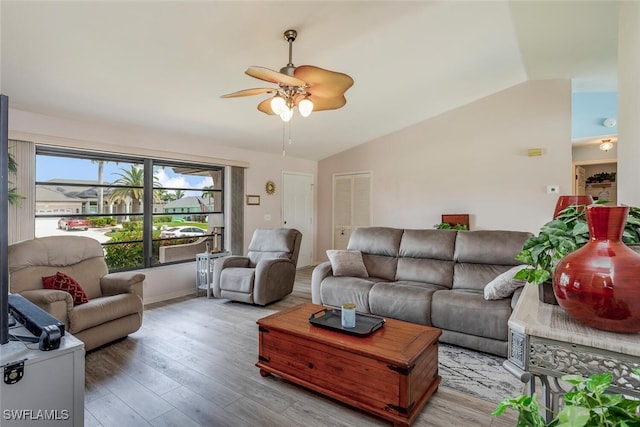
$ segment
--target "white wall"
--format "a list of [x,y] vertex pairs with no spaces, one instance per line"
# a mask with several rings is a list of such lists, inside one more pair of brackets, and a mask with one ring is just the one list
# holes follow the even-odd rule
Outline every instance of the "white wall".
[[[320,257],[331,247],[332,209],[331,183],[333,174],[369,170],[373,172],[373,225],[412,228],[430,228],[439,221],[442,213],[470,213],[472,229],[504,229],[537,232],[540,226],[551,219],[557,196],[545,193],[548,185],[559,185],[561,194],[571,194],[571,82],[566,80],[527,82],[321,161],[318,166],[318,253]],[[542,157],[527,157],[529,148],[543,148],[545,153]]]
[[[285,156],[267,154],[225,146],[218,141],[190,135],[180,135],[115,124],[81,121],[24,111],[10,108],[9,117],[9,128],[10,138],[68,147],[143,155],[150,155],[169,159],[242,165],[248,165],[245,184],[246,194],[260,194],[262,203],[258,206],[245,206],[245,252],[255,228],[262,227],[282,227],[281,201],[282,189],[282,172],[287,171],[313,174],[315,179],[318,162]],[[195,268],[194,263],[172,269],[164,266],[162,274],[158,269],[148,270],[148,277],[145,283],[145,297],[156,301],[160,295],[191,292],[194,286]],[[269,180],[276,182],[276,194],[266,195],[264,184]],[[264,221],[265,214],[271,215],[271,221]],[[191,272],[187,275],[182,274],[185,268]]]
[[574,162],[592,162],[601,161],[608,162],[617,160],[618,152],[618,143],[616,142],[611,150],[605,151],[599,149],[599,145],[598,143],[586,145],[575,145],[572,149],[572,157]]
[[640,73],[640,2],[620,2],[619,17],[618,56],[618,108],[619,112],[618,129],[618,203],[633,206],[640,206],[640,191],[639,187],[640,179],[640,128],[640,81],[637,77]]

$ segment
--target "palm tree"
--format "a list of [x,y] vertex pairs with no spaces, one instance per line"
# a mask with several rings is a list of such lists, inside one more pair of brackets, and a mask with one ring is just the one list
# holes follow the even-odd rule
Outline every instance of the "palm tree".
[[98,182],[99,186],[98,190],[97,213],[103,213],[104,197],[104,188],[101,186],[104,182],[103,174],[104,175],[104,160],[93,160],[90,162],[98,164]]
[[178,200],[184,197],[186,193],[185,192],[184,190],[178,189],[174,191],[175,195],[175,200]]
[[[127,202],[128,199],[132,204],[131,212],[140,212],[140,208],[142,205],[144,178],[144,174],[143,169],[135,165],[131,165],[129,170],[121,168],[122,173],[113,173],[121,178],[119,178],[113,183],[124,187],[120,188],[114,188],[109,197],[109,201],[114,203]],[[153,195],[154,201],[160,201],[159,195],[154,190]],[[160,183],[154,175],[154,186]]]
[[211,185],[204,187],[203,186],[203,191],[200,197],[207,198],[208,204],[209,205],[211,205],[211,200],[213,197],[214,192],[215,188],[215,184],[212,183]]
[[176,197],[174,193],[170,192],[165,189],[156,189],[158,190],[154,190],[155,193],[156,191],[160,200],[166,202],[170,202],[176,200]]

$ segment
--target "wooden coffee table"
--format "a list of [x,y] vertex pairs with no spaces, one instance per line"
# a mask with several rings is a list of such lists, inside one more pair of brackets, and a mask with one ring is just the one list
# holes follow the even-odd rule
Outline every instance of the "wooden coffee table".
[[391,421],[397,426],[409,426],[438,387],[441,378],[438,374],[438,339],[441,334],[439,329],[387,318],[383,327],[367,337],[354,336],[310,324],[308,318],[325,307],[312,304],[303,304],[257,320],[259,331],[259,360],[256,366],[260,368],[261,375],[275,374],[285,379]]

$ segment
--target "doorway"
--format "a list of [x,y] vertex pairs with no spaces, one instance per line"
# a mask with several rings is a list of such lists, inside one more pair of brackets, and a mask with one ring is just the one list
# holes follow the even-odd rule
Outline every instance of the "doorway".
[[313,265],[314,230],[313,223],[313,175],[300,173],[287,172],[283,172],[283,187],[282,210],[283,226],[289,228],[294,228],[298,230],[302,233],[302,237],[297,266],[299,268]]
[[592,161],[574,162],[574,171],[573,194],[578,195],[589,195],[593,197],[594,201],[605,200],[613,204],[617,204],[617,160],[594,160]]

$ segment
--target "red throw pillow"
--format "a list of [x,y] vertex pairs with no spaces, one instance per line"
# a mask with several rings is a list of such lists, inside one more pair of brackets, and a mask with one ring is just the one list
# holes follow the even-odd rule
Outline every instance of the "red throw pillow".
[[87,296],[84,290],[76,280],[64,273],[58,272],[57,274],[52,276],[42,277],[43,285],[44,289],[53,289],[62,290],[70,293],[74,301],[74,305],[78,305],[89,302]]

